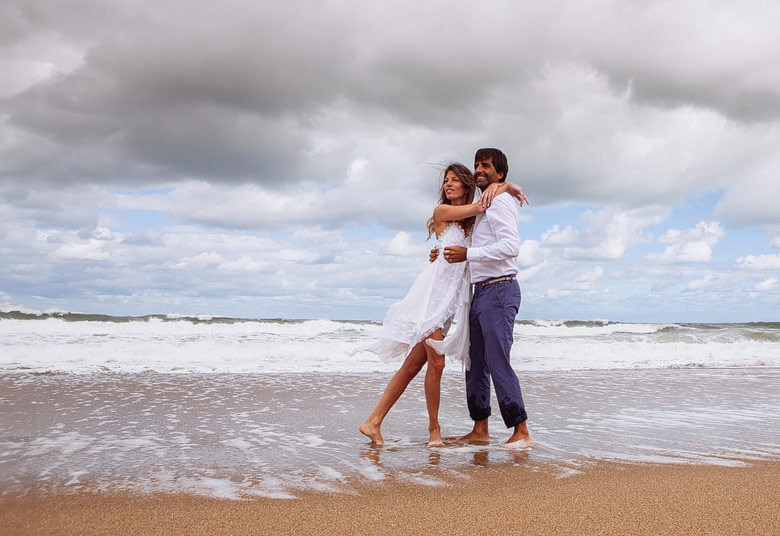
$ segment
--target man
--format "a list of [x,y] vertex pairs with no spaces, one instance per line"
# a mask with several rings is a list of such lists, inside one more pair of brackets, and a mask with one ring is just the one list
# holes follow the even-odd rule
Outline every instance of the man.
[[532,444],[526,421],[527,417],[519,381],[510,363],[510,356],[515,318],[521,302],[521,293],[516,277],[517,270],[516,259],[519,249],[518,219],[513,197],[517,198],[521,205],[528,202],[521,188],[512,185],[513,191],[505,192],[491,198],[496,189],[489,186],[505,182],[508,171],[507,159],[502,151],[490,147],[476,151],[474,173],[477,185],[487,196],[479,201],[490,207],[482,214],[478,215],[472,233],[472,244],[469,248],[458,246],[446,247],[443,253],[448,263],[468,261],[474,290],[470,313],[470,368],[466,372],[466,389],[469,412],[474,424],[473,430],[460,440],[479,443],[489,442],[488,418],[491,414],[490,393],[491,378],[494,385],[502,417],[507,428],[514,428],[514,432],[502,447],[509,449],[529,449]]

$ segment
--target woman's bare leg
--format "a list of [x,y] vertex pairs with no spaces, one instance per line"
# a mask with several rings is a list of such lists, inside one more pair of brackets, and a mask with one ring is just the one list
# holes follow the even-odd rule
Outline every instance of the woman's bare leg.
[[[429,446],[443,446],[442,440],[441,431],[438,417],[440,404],[441,392],[441,381],[445,364],[445,357],[437,352],[430,345],[425,344],[425,349],[427,357],[427,368],[425,378],[425,392],[426,402],[429,418]],[[442,340],[443,336],[441,330],[437,329],[430,337],[436,340]]]
[[420,371],[427,361],[426,351],[422,342],[412,348],[402,365],[391,379],[373,411],[363,424],[359,427],[359,431],[370,439],[374,445],[379,446],[385,445],[381,432],[381,425],[384,418],[403,393],[411,381]]

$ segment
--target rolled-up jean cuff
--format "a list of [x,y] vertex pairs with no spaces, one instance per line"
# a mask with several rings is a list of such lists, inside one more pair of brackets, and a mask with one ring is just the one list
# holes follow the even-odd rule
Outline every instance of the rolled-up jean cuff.
[[513,428],[523,422],[527,421],[528,417],[526,412],[524,409],[521,414],[513,419],[504,419],[504,422],[507,428]]
[[479,421],[487,419],[491,416],[492,412],[490,408],[486,410],[470,410],[470,416],[473,421]]

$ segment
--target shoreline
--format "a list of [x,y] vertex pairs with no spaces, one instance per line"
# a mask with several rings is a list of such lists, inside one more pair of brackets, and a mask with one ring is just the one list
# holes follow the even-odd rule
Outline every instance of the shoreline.
[[[372,448],[357,429],[386,385],[386,376],[309,374],[273,377],[235,374],[114,374],[39,376],[0,376],[0,398],[4,399],[0,430],[4,442],[0,476],[0,489],[5,496],[44,490],[83,492],[94,490],[121,493],[190,493],[220,498],[296,496],[301,490],[343,490],[369,482],[414,482],[431,486],[504,466],[521,466],[525,472],[550,470],[563,477],[595,463],[743,465],[745,460],[780,460],[778,371],[708,369],[527,374],[524,378],[524,395],[532,414],[528,424],[536,447],[529,453],[507,451],[499,448],[508,435],[498,415],[492,417],[490,445],[451,445],[444,448],[427,449],[427,416],[421,379],[407,390],[383,423],[384,449]],[[451,374],[442,381],[441,424],[445,437],[459,437],[470,429],[460,375]]]
[[393,481],[349,483],[350,492],[303,491],[294,499],[254,498],[235,500],[184,494],[144,494],[77,491],[35,492],[0,496],[0,525],[10,534],[150,535],[165,534],[395,534],[492,534],[780,534],[780,464],[776,461],[745,461],[745,466],[669,464],[659,465],[600,462],[562,478],[550,471],[514,465],[474,467],[459,475],[439,475],[444,485],[425,485],[413,482]]

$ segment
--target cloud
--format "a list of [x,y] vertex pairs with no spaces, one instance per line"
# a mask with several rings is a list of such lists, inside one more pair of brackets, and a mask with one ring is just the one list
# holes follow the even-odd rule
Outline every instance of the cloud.
[[540,241],[534,240],[521,240],[517,262],[519,267],[524,268],[535,266],[542,264],[545,260],[549,258],[551,254],[551,250],[542,247]]
[[670,229],[659,238],[660,242],[673,243],[660,254],[647,255],[647,259],[665,263],[706,262],[712,258],[712,247],[718,243],[724,236],[724,232],[718,222],[699,222],[695,227],[687,230]]
[[[778,15],[778,6],[758,1],[739,5],[735,4],[687,2],[670,3],[660,2],[631,3],[615,10],[595,10],[585,20],[598,21],[602,28],[608,28],[606,39],[583,40],[582,45],[600,68],[609,73],[615,84],[631,84],[637,100],[665,106],[677,106],[694,101],[736,121],[762,121],[777,118],[780,113],[780,72],[772,66],[776,58],[773,51],[780,41],[764,18]],[[609,46],[622,41],[626,46]]]
[[701,278],[691,281],[687,285],[687,289],[694,291],[703,289],[714,286],[720,281],[720,277],[714,274],[708,274]]
[[[580,247],[566,247],[565,256],[572,259],[615,260],[622,257],[629,246],[636,244],[646,239],[643,234],[644,229],[661,222],[667,213],[665,209],[655,206],[651,206],[646,208],[621,211],[606,209],[598,212],[588,211],[583,214],[582,219],[585,225],[585,229],[577,232],[578,240]],[[573,238],[573,232],[568,230],[569,239]]]
[[769,226],[777,224],[778,205],[780,205],[780,192],[778,188],[768,188],[767,185],[777,182],[780,171],[780,157],[774,145],[774,134],[777,130],[775,125],[763,135],[754,137],[755,150],[746,152],[742,160],[745,164],[742,169],[732,171],[743,180],[731,182],[714,211],[715,215],[729,218],[732,225],[737,226],[762,225]]
[[763,254],[759,255],[750,255],[742,256],[736,259],[736,265],[740,268],[752,270],[776,270],[780,269],[780,254]]
[[[675,270],[687,263],[686,282],[724,271],[709,264],[715,246],[732,247],[746,289],[762,283],[777,261],[755,240],[734,246],[727,231],[740,227],[746,236],[778,236],[780,195],[776,185],[780,139],[780,36],[775,28],[780,6],[762,0],[719,5],[694,1],[587,4],[563,0],[522,3],[427,0],[375,4],[363,2],[252,3],[173,0],[153,5],[122,0],[33,3],[9,0],[0,10],[0,145],[0,285],[4,297],[33,296],[62,307],[118,304],[116,308],[244,307],[252,314],[353,314],[356,310],[377,312],[402,292],[428,260],[424,226],[436,202],[442,166],[456,159],[470,165],[476,147],[499,146],[510,156],[510,179],[521,183],[534,204],[523,212],[523,239],[519,261],[526,303],[534,304],[535,296],[567,296],[577,308],[598,302],[612,308],[616,281],[650,281],[671,293],[684,286]],[[665,251],[646,254],[657,228],[681,210],[697,227],[662,234]],[[691,206],[702,197],[714,200],[714,207]],[[642,256],[641,268],[629,263]]]
[[593,283],[603,278],[604,276],[604,269],[600,266],[595,266],[594,268],[576,278],[576,281],[582,283]]
[[769,278],[760,282],[754,286],[753,290],[760,291],[770,291],[775,289],[780,286],[780,281],[776,278]]
[[543,233],[541,242],[548,246],[556,246],[576,244],[578,240],[579,234],[571,225],[567,225],[565,228],[561,229],[559,225],[556,224],[549,230]]
[[[708,62],[714,42],[687,27],[693,4],[675,5],[673,18],[665,5],[656,3],[617,10],[586,9],[566,1],[502,11],[491,44],[473,34],[467,21],[492,8],[455,3],[427,2],[414,8],[416,17],[406,17],[403,6],[331,5],[313,2],[303,13],[290,6],[228,2],[218,12],[209,3],[173,1],[149,10],[143,6],[117,2],[82,6],[78,17],[52,5],[45,17],[35,18],[20,4],[7,7],[13,47],[32,39],[49,39],[38,55],[54,67],[6,102],[7,129],[15,135],[4,152],[7,177],[26,176],[56,188],[79,182],[152,185],[170,181],[248,182],[273,190],[309,179],[340,184],[361,140],[387,144],[401,161],[410,151],[396,133],[418,129],[440,137],[440,147],[456,142],[470,150],[484,138],[496,138],[512,150],[519,177],[528,178],[538,202],[566,199],[598,203],[619,196],[633,204],[669,200],[670,194],[720,186],[729,180],[711,172],[736,165],[730,155],[748,145],[735,142],[735,133],[752,136],[753,122],[723,120],[737,99],[754,104],[758,92],[776,96],[774,78],[748,66],[769,65],[776,35],[764,22],[765,3],[734,13],[724,8],[695,14],[698,28],[734,36],[734,27],[753,29],[739,56]],[[706,82],[731,78],[737,71],[752,91],[737,93],[732,84]],[[756,129],[755,136],[765,135],[768,148],[778,135]],[[395,173],[394,165],[372,179],[381,180]],[[678,50],[701,59],[683,62]],[[184,7],[188,11],[187,24],[177,22]],[[668,61],[658,62],[658,53],[668,54]],[[415,150],[420,161],[431,155]]]
[[387,246],[387,251],[389,254],[407,257],[412,256],[422,256],[424,248],[421,248],[420,244],[412,240],[409,234],[405,232],[400,232],[393,237],[389,242]]
[[[0,56],[0,69],[5,75],[0,83],[0,98],[8,97],[22,92],[38,84],[74,70],[82,64],[84,59],[82,52],[79,48],[63,42],[55,35],[43,33],[25,34],[20,32],[5,49],[5,53]],[[9,9],[1,10],[3,16],[13,17]],[[7,24],[5,30],[11,24]]]

